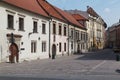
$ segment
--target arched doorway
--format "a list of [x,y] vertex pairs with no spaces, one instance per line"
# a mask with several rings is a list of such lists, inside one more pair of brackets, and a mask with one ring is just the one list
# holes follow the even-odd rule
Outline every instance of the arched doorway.
[[55,59],[56,53],[56,45],[54,43],[52,46],[52,59]]
[[9,59],[10,63],[14,63],[15,61],[15,56],[16,58],[16,62],[19,62],[19,53],[18,55],[19,50],[17,44],[15,43],[11,43],[11,45],[9,47],[10,54]]

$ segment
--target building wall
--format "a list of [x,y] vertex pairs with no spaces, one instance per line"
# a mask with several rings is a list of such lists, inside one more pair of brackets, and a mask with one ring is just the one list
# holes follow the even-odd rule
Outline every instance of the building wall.
[[[56,47],[56,55],[66,55],[68,52],[68,39],[67,41],[68,37],[68,33],[67,35],[68,31],[68,25],[67,24],[63,22],[53,18],[51,22],[51,29],[50,27],[51,31],[51,34],[50,32],[51,36],[50,43],[51,41],[50,46],[50,51],[51,49],[50,53],[52,56],[52,46],[55,45]],[[57,24],[56,25],[56,34],[53,34],[53,23]],[[61,25],[61,35],[59,35],[59,25]],[[66,27],[66,36],[64,36],[64,27]],[[66,52],[64,49],[64,43],[66,43]],[[59,48],[61,42],[61,51],[59,51]]]
[[120,28],[119,23],[116,24],[108,28],[107,33],[108,31],[108,38],[107,43],[108,41],[108,47],[113,48],[118,47],[119,49],[120,45]]
[[[11,6],[3,3],[0,3],[0,13],[1,11],[0,18],[0,38],[1,36],[0,43],[0,51],[1,49],[0,53],[1,53],[0,61],[6,61],[8,60],[9,52],[9,47],[10,43],[9,41],[9,37],[5,36],[8,34],[11,34],[12,33],[16,35],[21,35],[22,37],[18,39],[19,38],[14,38],[16,39],[15,41],[19,47],[19,51],[20,61],[36,59],[41,58],[46,58],[50,57],[48,55],[48,49],[49,45],[48,47],[49,41],[48,42],[49,34],[49,20],[46,18],[36,14],[29,12],[26,11],[18,8],[16,7]],[[14,30],[7,29],[8,25],[7,20],[7,15],[10,14],[14,16]],[[23,17],[24,19],[24,31],[19,31],[18,28],[19,20],[18,22],[19,17]],[[31,53],[31,42],[32,40],[37,42],[37,49],[36,53]],[[36,21],[38,24],[38,33],[32,33],[33,31],[33,21]],[[42,41],[46,41],[46,52],[42,52],[41,49],[41,45]],[[46,34],[42,34],[42,25],[43,21],[46,25]]]
[[87,27],[88,31],[87,29],[88,37],[88,47],[90,51],[91,49],[92,51],[93,47],[97,49],[103,49],[103,48],[105,44],[105,40],[104,42],[105,35],[104,37],[105,33],[105,28],[103,24],[104,24],[104,23],[101,18],[94,17],[91,15],[89,15],[89,21],[87,23],[88,29]]
[[75,51],[75,47],[74,44],[75,46],[74,41],[74,36],[75,38],[74,34],[75,28],[73,25],[69,25],[69,39],[68,37],[69,41],[69,54],[73,54]]
[[116,31],[117,29],[116,34],[116,41],[117,39],[116,43],[117,45],[116,46],[120,48],[120,26],[119,24],[117,28],[116,26]]

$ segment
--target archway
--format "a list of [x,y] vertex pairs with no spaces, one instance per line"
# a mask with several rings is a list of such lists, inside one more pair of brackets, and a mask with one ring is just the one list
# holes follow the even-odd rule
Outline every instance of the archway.
[[11,45],[9,47],[10,54],[9,59],[10,63],[14,63],[15,61],[15,56],[16,58],[16,62],[19,62],[19,53],[18,55],[19,50],[17,44],[15,43],[11,43]]

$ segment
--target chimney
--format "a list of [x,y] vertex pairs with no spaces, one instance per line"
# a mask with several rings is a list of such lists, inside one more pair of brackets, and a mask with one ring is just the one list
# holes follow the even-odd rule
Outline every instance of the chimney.
[[91,8],[89,7],[91,6],[87,6],[87,9]]

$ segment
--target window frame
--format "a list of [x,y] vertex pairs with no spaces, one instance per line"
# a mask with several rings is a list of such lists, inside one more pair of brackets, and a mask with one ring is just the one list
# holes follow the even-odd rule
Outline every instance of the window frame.
[[62,24],[59,24],[59,35],[62,35]]
[[38,33],[38,21],[33,20],[33,33]]
[[65,42],[64,45],[64,50],[66,53],[66,47],[67,47]]
[[46,41],[42,41],[42,52],[47,52],[47,45]]
[[62,50],[62,43],[60,41],[59,46],[59,52],[63,51]]
[[[7,22],[8,26],[7,24],[7,29],[15,30],[14,29],[14,15],[12,14],[7,14]],[[12,22],[10,18],[10,16],[12,18]]]
[[56,24],[57,23],[53,22],[53,33],[55,36],[56,32]]
[[68,27],[64,26],[64,36],[67,36],[67,28]]
[[[42,34],[46,34],[46,23],[42,23]],[[44,25],[44,26],[43,27],[43,25]]]
[[[24,31],[24,18],[23,17],[19,17],[19,31]],[[20,21],[21,23],[20,19],[23,19],[22,24],[21,26]]]
[[33,40],[31,42],[31,53],[37,53],[37,41]]

